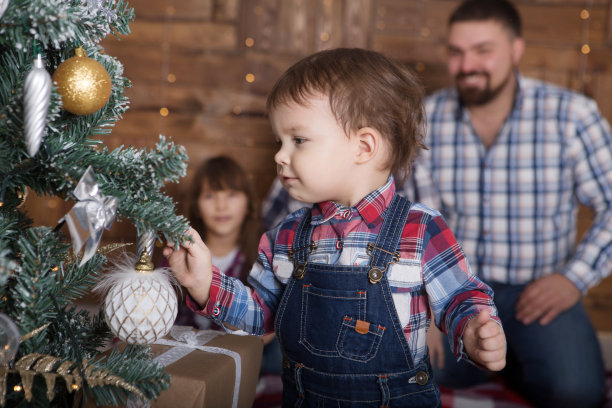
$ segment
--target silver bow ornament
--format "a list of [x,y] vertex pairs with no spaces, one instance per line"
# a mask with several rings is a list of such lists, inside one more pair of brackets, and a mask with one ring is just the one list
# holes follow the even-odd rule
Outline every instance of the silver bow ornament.
[[89,166],[78,183],[74,191],[74,196],[79,200],[73,207],[59,222],[65,221],[68,226],[72,240],[74,253],[77,254],[85,244],[86,245],[84,253],[79,265],[80,267],[86,262],[95,254],[101,238],[104,228],[109,230],[114,220],[116,211],[117,201],[117,197],[106,197],[101,194],[92,168]]

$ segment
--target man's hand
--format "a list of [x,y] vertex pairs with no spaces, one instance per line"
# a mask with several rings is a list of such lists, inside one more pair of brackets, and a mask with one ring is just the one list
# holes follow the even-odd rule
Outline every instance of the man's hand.
[[193,241],[186,241],[177,249],[169,242],[162,252],[166,257],[173,272],[180,284],[186,288],[191,296],[200,306],[204,306],[208,299],[210,291],[210,287],[212,279],[212,258],[209,250],[203,242],[198,233],[191,228],[187,231],[187,235],[191,237]]
[[469,321],[462,336],[464,348],[466,352],[472,361],[492,371],[498,371],[504,368],[506,363],[506,341],[504,333],[500,325],[490,318],[490,312],[484,309],[479,315]]
[[529,325],[537,320],[542,325],[547,325],[561,313],[567,310],[576,304],[581,299],[581,293],[575,285],[568,279],[559,273],[555,273],[536,280],[528,285],[522,292],[516,305],[516,318],[524,324]]

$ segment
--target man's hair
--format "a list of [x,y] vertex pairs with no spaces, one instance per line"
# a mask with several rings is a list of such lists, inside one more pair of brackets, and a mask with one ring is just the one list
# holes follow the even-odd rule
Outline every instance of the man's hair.
[[281,104],[294,102],[301,105],[307,105],[309,97],[318,93],[328,96],[331,110],[346,133],[366,127],[371,127],[379,131],[388,142],[390,154],[388,167],[400,183],[404,179],[411,166],[413,159],[421,148],[425,148],[423,143],[424,131],[423,89],[417,77],[406,67],[389,59],[378,52],[361,49],[338,48],[318,52],[297,62],[284,73],[273,87],[267,99],[267,107],[269,111]]
[[475,21],[494,20],[499,22],[507,28],[515,37],[522,37],[522,24],[520,15],[515,7],[510,1],[504,0],[466,0],[450,16],[448,22],[448,26],[458,22]]

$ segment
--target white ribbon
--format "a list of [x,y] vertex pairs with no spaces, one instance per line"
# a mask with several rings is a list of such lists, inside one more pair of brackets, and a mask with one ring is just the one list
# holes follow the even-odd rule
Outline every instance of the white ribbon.
[[206,344],[214,338],[224,333],[213,330],[194,331],[190,326],[173,326],[169,334],[176,340],[159,339],[153,343],[173,347],[154,359],[165,367],[183,358],[194,350],[198,350],[211,353],[223,354],[232,357],[235,363],[236,372],[232,407],[237,408],[240,387],[241,373],[241,358],[239,353],[221,348],[204,346]]

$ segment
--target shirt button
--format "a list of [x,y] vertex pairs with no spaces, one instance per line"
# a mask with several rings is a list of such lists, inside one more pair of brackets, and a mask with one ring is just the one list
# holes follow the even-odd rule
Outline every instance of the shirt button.
[[343,245],[343,244],[342,240],[337,240],[335,246],[337,250],[338,250],[342,249]]
[[217,305],[213,307],[212,312],[213,316],[215,316],[215,317],[220,315],[221,311],[219,307],[219,305],[218,307]]
[[350,217],[350,210],[346,210],[341,214],[342,218],[347,219]]

